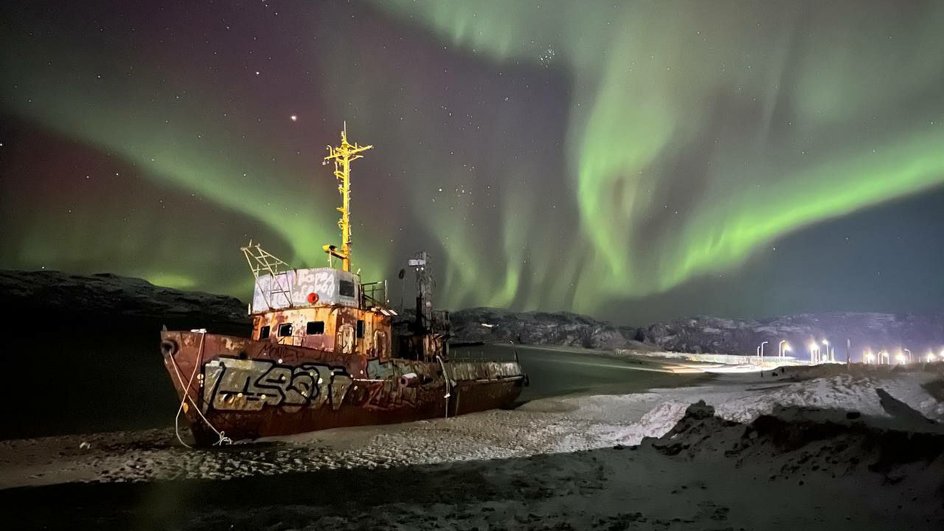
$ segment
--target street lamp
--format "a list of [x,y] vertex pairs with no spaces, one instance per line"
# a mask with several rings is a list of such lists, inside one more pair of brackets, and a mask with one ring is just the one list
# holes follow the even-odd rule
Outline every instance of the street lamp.
[[909,349],[905,348],[902,350],[907,353],[908,357],[908,362],[911,363],[913,362],[913,357],[912,353]]
[[764,345],[768,344],[768,341],[764,341],[760,344],[759,348],[759,352],[761,360],[764,356]]
[[825,350],[825,357],[827,361],[831,361],[830,358],[830,344],[828,340],[824,339],[821,343],[826,347]]
[[900,364],[905,364],[906,360],[905,356],[901,350],[900,349],[896,356],[896,361]]
[[867,349],[865,353],[864,354],[863,359],[866,364],[871,364],[874,360],[874,356],[871,350],[872,349]]
[[782,358],[783,357],[785,356],[784,352],[790,351],[790,347],[786,340],[780,340],[778,344],[778,356]]
[[808,348],[810,355],[810,359],[811,363],[815,363],[817,354],[819,350],[818,346],[815,342],[811,342],[808,344]]

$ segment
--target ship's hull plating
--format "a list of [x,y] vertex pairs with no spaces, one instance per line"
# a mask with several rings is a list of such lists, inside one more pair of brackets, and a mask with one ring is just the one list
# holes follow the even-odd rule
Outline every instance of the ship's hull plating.
[[161,345],[165,366],[184,405],[184,412],[196,441],[204,446],[218,442],[222,435],[235,441],[299,433],[338,427],[395,423],[455,415],[511,406],[519,396],[526,379],[517,362],[414,361],[397,359],[379,360],[302,347],[199,332],[170,332],[164,331]]

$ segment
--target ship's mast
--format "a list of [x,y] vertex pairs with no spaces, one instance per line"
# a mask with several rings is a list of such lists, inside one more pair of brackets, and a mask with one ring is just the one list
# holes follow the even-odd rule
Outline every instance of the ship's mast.
[[339,147],[327,146],[329,154],[323,161],[323,165],[330,161],[334,162],[334,174],[339,182],[338,188],[342,198],[342,206],[337,209],[341,214],[338,225],[341,230],[342,243],[340,251],[333,245],[327,244],[323,246],[323,251],[342,260],[342,270],[347,272],[351,271],[351,248],[350,197],[350,163],[363,157],[360,153],[372,148],[372,145],[360,146],[348,143],[345,122],[341,135],[341,143]]

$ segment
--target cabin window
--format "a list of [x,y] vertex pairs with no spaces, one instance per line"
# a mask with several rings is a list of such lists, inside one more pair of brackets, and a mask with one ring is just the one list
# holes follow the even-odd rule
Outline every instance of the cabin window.
[[259,339],[266,339],[269,337],[270,333],[270,326],[267,325],[260,328]]
[[340,296],[351,297],[355,297],[355,287],[354,282],[345,280],[340,280],[339,287],[339,292]]
[[308,321],[306,329],[306,333],[309,335],[319,335],[324,334],[325,329],[325,325],[324,321]]
[[357,321],[356,332],[356,337],[359,338],[363,338],[364,336],[364,320],[359,320]]
[[292,336],[293,330],[293,325],[290,323],[285,323],[280,325],[278,330],[279,336],[283,337]]

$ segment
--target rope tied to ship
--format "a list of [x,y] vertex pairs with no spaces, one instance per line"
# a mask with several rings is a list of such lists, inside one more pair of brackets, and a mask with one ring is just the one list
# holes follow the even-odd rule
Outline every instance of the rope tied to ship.
[[202,363],[203,359],[204,343],[206,331],[201,329],[201,338],[198,353],[198,358],[194,364],[194,367],[186,386],[183,386],[183,379],[174,355],[169,356],[179,383],[183,389],[183,397],[177,411],[175,418],[175,434],[178,441],[187,448],[191,449],[194,448],[182,440],[179,431],[179,418],[185,407],[188,399],[192,405],[194,409],[200,417],[206,424],[218,437],[218,441],[212,446],[219,446],[231,444],[233,443],[232,439],[226,436],[224,431],[217,430],[204,415],[196,403],[189,395],[189,391],[198,370]]
[[439,362],[441,366],[443,373],[443,377],[445,381],[445,385],[446,393],[444,396],[445,400],[445,416],[444,418],[448,419],[449,399],[451,397],[450,378],[446,369],[443,359],[438,355],[436,355],[436,358]]

